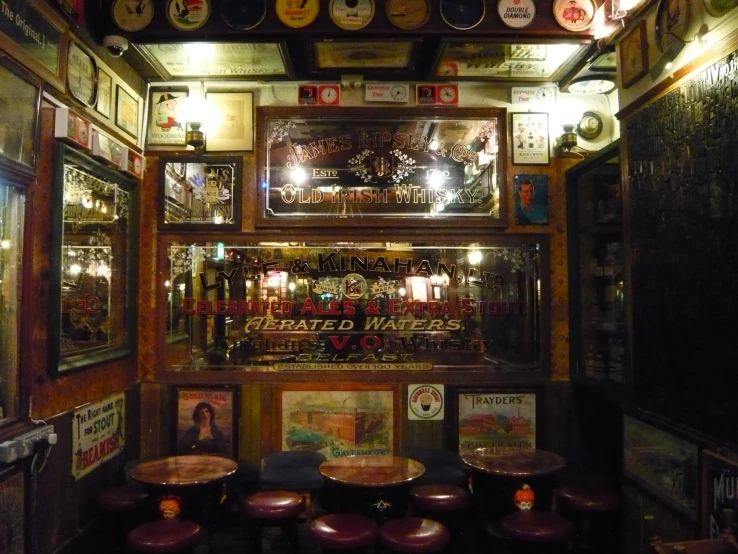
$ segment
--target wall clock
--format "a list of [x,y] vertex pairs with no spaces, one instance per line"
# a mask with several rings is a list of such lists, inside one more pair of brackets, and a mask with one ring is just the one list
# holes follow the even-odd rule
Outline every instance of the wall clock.
[[438,100],[440,104],[458,104],[458,85],[442,85],[438,87]]
[[151,0],[115,0],[111,8],[112,17],[116,25],[121,29],[128,32],[135,32],[144,29],[152,20],[154,11],[154,7]]
[[485,5],[484,0],[441,0],[440,7],[440,13],[442,18],[447,24],[453,28],[461,30],[467,30],[477,26],[484,19],[485,11]]
[[374,18],[375,8],[374,0],[331,0],[329,11],[331,19],[339,27],[345,30],[356,30],[364,28]]
[[94,58],[75,43],[71,42],[68,52],[67,71],[67,81],[70,94],[85,105],[92,107],[95,102],[97,91],[97,67]]
[[340,102],[340,90],[338,85],[323,85],[319,87],[318,96],[320,104],[327,105],[338,105]]
[[319,12],[319,0],[276,0],[275,9],[277,16],[282,23],[291,28],[300,28],[308,26],[315,21]]
[[586,111],[579,122],[576,129],[577,134],[584,139],[591,141],[595,139],[602,133],[603,127],[603,122],[601,117],[597,113],[590,111]]
[[596,8],[595,4],[593,0],[554,0],[553,9],[554,16],[558,24],[566,30],[575,32],[582,31],[590,27],[593,21]]
[[429,0],[388,0],[385,6],[388,19],[394,26],[404,30],[411,30],[416,29],[425,24],[430,16],[431,9]]
[[667,51],[671,45],[676,41],[684,43],[686,38],[686,33],[690,16],[689,0],[661,0],[658,6],[656,15],[655,30],[656,44],[658,48],[662,53]]
[[221,15],[226,23],[233,28],[241,30],[246,30],[254,28],[262,22],[266,13],[266,5],[265,0],[249,0],[247,3],[239,0],[224,0],[221,4]]
[[210,0],[169,0],[166,10],[167,18],[172,26],[177,29],[183,31],[190,31],[195,30],[205,25],[210,15],[211,9]]

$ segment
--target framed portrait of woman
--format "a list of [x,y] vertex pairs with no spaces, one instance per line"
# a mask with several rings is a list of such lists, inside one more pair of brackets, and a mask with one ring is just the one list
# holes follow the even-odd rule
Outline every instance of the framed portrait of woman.
[[174,403],[176,411],[174,415],[176,424],[175,450],[177,454],[216,454],[228,457],[235,457],[237,450],[236,440],[238,435],[237,415],[237,390],[231,387],[175,387],[176,402]]

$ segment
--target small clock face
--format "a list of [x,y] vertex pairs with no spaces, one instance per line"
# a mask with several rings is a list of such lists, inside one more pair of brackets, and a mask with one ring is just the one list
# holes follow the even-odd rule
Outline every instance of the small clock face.
[[95,62],[91,56],[75,43],[71,43],[69,48],[67,70],[67,79],[69,90],[73,97],[80,101],[87,106],[93,106],[96,97],[97,89],[97,70]]
[[406,101],[408,97],[408,91],[407,87],[400,85],[393,85],[390,89],[389,94],[392,99],[397,102]]
[[448,104],[453,103],[457,100],[458,93],[456,88],[452,86],[442,86],[439,90],[439,98],[440,102]]
[[320,98],[323,103],[328,104],[333,104],[337,103],[339,98],[337,90],[333,87],[324,87],[320,92]]

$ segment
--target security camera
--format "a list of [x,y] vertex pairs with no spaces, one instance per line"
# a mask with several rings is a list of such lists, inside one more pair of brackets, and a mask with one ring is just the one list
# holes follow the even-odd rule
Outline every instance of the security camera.
[[122,56],[125,51],[130,47],[127,39],[121,36],[113,35],[106,35],[103,40],[103,45],[111,56],[117,58]]

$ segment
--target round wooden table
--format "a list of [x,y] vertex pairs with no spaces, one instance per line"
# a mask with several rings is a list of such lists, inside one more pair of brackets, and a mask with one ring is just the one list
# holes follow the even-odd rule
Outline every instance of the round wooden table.
[[497,450],[490,448],[482,448],[462,455],[462,460],[472,468],[472,483],[473,493],[479,513],[483,515],[488,532],[495,533],[487,524],[499,520],[509,513],[517,509],[514,503],[514,493],[526,483],[535,493],[534,509],[547,510],[551,508],[553,497],[552,477],[566,465],[565,459],[554,453],[539,449],[499,454]]
[[381,521],[405,512],[407,508],[409,487],[413,481],[423,475],[425,468],[421,463],[405,457],[388,455],[364,455],[333,458],[322,463],[319,468],[320,473],[326,478],[333,489],[333,496],[331,500],[335,505],[336,511],[347,512],[360,512]]
[[139,462],[128,471],[131,479],[144,485],[156,503],[156,507],[162,515],[172,506],[172,502],[161,503],[165,499],[172,496],[177,497],[180,510],[185,516],[196,520],[203,526],[210,539],[215,531],[217,510],[225,489],[225,478],[235,473],[238,468],[237,462],[231,459],[215,455],[196,454],[171,456]]

